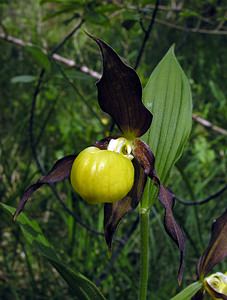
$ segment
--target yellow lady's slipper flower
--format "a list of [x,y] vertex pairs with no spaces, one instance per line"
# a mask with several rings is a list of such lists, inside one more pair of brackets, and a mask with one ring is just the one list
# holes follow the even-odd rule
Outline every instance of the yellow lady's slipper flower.
[[115,144],[115,149],[111,150],[101,150],[96,147],[89,147],[79,153],[72,166],[70,178],[71,179],[71,183],[75,191],[85,200],[90,204],[103,203],[113,203],[125,197],[132,188],[134,180],[134,168],[130,158],[125,154],[121,153],[122,148],[125,146],[124,141],[121,144],[121,137],[116,144],[115,140],[111,140],[109,145]]

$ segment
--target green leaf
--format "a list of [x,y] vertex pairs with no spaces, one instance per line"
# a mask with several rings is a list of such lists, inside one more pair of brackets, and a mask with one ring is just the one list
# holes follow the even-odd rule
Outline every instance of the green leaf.
[[48,71],[50,71],[50,69],[51,65],[47,55],[43,52],[43,50],[36,46],[26,46],[25,49],[30,53],[33,58],[37,63],[40,67],[44,68]]
[[12,78],[11,79],[11,83],[28,83],[33,82],[36,78],[35,76],[29,75],[18,75],[20,76],[16,76]]
[[198,282],[195,282],[188,286],[182,291],[172,298],[170,299],[173,300],[191,300],[194,295],[202,288],[202,282],[196,281]]
[[[164,224],[167,232],[178,246],[180,251],[180,265],[178,273],[178,281],[181,283],[183,271],[183,261],[185,249],[185,239],[184,234],[174,217],[173,210],[174,205],[173,196],[163,185],[167,181],[171,168],[181,155],[185,144],[190,134],[192,119],[192,102],[190,88],[188,81],[177,60],[174,53],[174,47],[171,47],[167,53],[155,69],[152,74],[144,90],[144,103],[148,109],[153,113],[153,121],[151,126],[144,138],[146,142],[150,147],[155,156],[155,169],[162,185],[159,190],[159,200],[165,208]],[[145,191],[144,199],[142,203],[142,207],[149,208],[157,198],[158,192],[153,183],[148,180],[148,185]]]
[[[58,257],[53,247],[45,237],[42,232],[41,228],[37,222],[28,218],[24,213],[20,213],[22,214],[17,218],[17,222],[21,229],[24,237],[26,241],[31,247],[37,251],[49,261],[52,265],[59,273],[68,284],[76,298],[82,300],[87,300],[91,299],[104,300],[104,297],[96,286],[88,279],[84,276],[78,272],[76,272],[65,265]],[[2,203],[0,203],[0,208],[4,209],[11,217],[15,212],[15,208],[9,206]]]
[[[174,47],[172,46],[153,72],[144,90],[143,98],[145,106],[153,113],[153,121],[149,131],[145,134],[144,139],[155,155],[155,168],[162,183],[166,183],[171,169],[175,162],[180,158],[185,144],[189,136],[192,122],[192,103],[190,87],[188,80],[178,62],[174,53]],[[155,194],[153,190],[153,198]]]

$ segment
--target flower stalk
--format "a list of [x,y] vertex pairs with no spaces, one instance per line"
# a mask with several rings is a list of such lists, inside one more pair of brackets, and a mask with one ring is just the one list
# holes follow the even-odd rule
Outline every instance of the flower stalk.
[[147,298],[147,288],[148,284],[149,268],[149,210],[147,209],[141,208],[140,213],[140,281],[139,296],[139,300],[146,300]]
[[149,253],[150,249],[149,242],[149,214],[150,210],[148,189],[149,185],[147,184],[146,184],[140,204],[140,211],[139,209],[140,217],[140,277],[139,296],[139,300],[146,300],[147,298],[148,279],[149,277]]

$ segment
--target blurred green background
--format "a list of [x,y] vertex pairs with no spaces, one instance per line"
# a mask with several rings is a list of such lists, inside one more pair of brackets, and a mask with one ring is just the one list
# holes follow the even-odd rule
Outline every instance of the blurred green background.
[[[109,43],[131,66],[135,66],[156,5],[158,10],[137,70],[144,87],[154,67],[174,42],[177,57],[189,79],[192,91],[194,120],[191,135],[182,157],[172,171],[168,185],[179,198],[190,201],[202,199],[220,190],[227,182],[226,161],[227,129],[227,58],[227,2],[222,0],[196,1],[125,1],[115,0],[110,1],[34,0],[0,0],[0,188],[1,202],[16,207],[25,188],[40,177],[42,171],[48,171],[57,159],[67,154],[76,153],[107,135],[111,126],[111,120],[98,107],[95,83],[101,70],[101,61],[98,46],[83,32],[86,30]],[[74,194],[68,181],[57,185],[58,194],[70,210],[74,212],[76,218],[71,216],[48,187],[42,189],[34,195],[26,207],[27,216],[38,221],[49,240],[61,256],[63,261],[98,284],[107,299],[136,299],[138,290],[139,268],[139,229],[136,223],[138,212],[134,211],[119,226],[115,239],[112,259],[109,258],[103,236],[103,206],[89,206]],[[11,223],[1,210],[0,227],[0,299],[74,299],[67,285],[53,268],[25,243],[16,224]],[[178,251],[165,232],[162,222],[163,211],[158,203],[150,213],[151,223],[150,233],[151,245],[150,276],[149,280],[148,299],[167,300],[181,289],[177,286]],[[196,263],[207,244],[212,221],[222,213],[226,206],[226,190],[213,200],[201,206],[187,206],[176,202],[175,213],[187,236],[186,264],[183,287],[196,279]],[[81,25],[57,52],[60,56],[48,59],[48,54],[79,24]],[[34,108],[34,95],[41,70],[45,70],[39,93]],[[226,272],[226,263],[218,266],[217,270]],[[204,126],[206,121],[212,122],[210,127]]]

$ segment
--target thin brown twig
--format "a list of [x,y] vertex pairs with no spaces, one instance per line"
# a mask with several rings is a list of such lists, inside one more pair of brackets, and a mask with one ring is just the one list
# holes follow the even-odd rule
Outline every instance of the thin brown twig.
[[227,130],[224,129],[213,124],[209,121],[205,119],[204,119],[199,116],[195,114],[193,114],[192,117],[192,119],[201,125],[207,128],[212,129],[212,130],[217,132],[223,135],[227,135]]
[[100,118],[91,105],[90,106],[84,97],[80,92],[72,80],[70,80],[70,79],[64,71],[62,67],[60,65],[56,64],[56,65],[58,68],[63,77],[74,90],[78,95],[81,100],[92,114],[93,114],[100,123],[102,125],[103,125],[100,119]]
[[[111,258],[105,267],[105,269],[98,277],[95,281],[95,282],[98,286],[101,282],[107,278],[110,273],[110,271],[113,267],[113,265],[123,249],[126,244],[130,238],[137,228],[139,223],[139,216],[138,214],[135,220],[132,224],[131,226],[126,233],[124,237],[122,242],[120,243],[111,256]],[[117,241],[117,239],[114,240]]]
[[227,183],[226,185],[216,192],[209,196],[204,199],[196,201],[189,201],[181,199],[177,197],[174,199],[178,200],[176,201],[184,205],[189,206],[196,206],[205,204],[212,200],[213,200],[223,194],[227,189]]
[[156,19],[156,23],[173,28],[183,31],[188,32],[204,34],[221,35],[227,35],[227,31],[214,29],[214,30],[203,29],[201,28],[199,29],[195,27],[196,28],[186,28],[182,26],[178,25],[165,21],[158,19]]
[[156,17],[158,10],[159,4],[159,0],[156,0],[155,7],[153,11],[151,19],[148,27],[146,31],[145,32],[144,38],[141,45],[136,61],[135,66],[134,68],[137,69],[139,65],[145,49],[146,45],[147,42],[150,36],[153,26],[155,22]]
[[84,21],[82,18],[79,23],[75,26],[71,32],[64,37],[60,43],[59,43],[51,50],[50,55],[51,56],[55,53],[57,53],[65,44],[81,27],[83,25]]
[[68,214],[74,218],[77,223],[91,233],[96,235],[103,236],[104,236],[104,233],[102,232],[97,231],[91,228],[82,221],[77,214],[68,208],[68,207],[59,195],[54,185],[49,185],[53,193],[58,200],[60,204],[64,210]]

